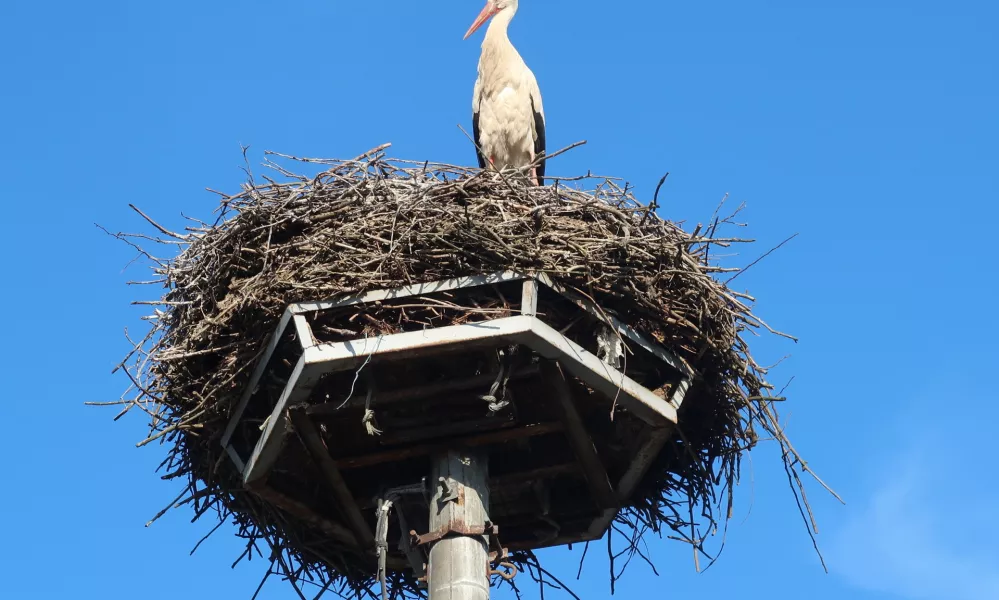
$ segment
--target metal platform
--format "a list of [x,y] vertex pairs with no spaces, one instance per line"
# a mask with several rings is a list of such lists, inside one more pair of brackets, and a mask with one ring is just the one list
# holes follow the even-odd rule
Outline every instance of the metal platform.
[[[583,480],[595,513],[574,509],[586,519],[585,525],[559,526],[555,535],[533,541],[528,535],[510,547],[534,548],[600,539],[671,436],[684,397],[691,385],[692,372],[684,362],[660,344],[639,333],[579,293],[560,286],[544,275],[503,272],[369,292],[349,297],[289,305],[262,354],[224,433],[221,444],[242,475],[245,487],[298,518],[308,519],[329,536],[365,548],[371,541],[372,520],[360,509],[370,504],[357,484],[343,471],[382,468],[381,481],[393,485],[407,484],[392,466],[427,454],[445,444],[484,447],[555,435],[570,449],[575,461],[498,473],[495,479],[532,485],[567,474]],[[461,304],[454,294],[477,293],[494,289],[509,308],[494,318],[480,310],[471,322],[331,342],[317,337],[315,327],[342,333],[342,329],[322,323],[332,315],[397,305],[404,299],[434,298],[449,310]],[[452,423],[429,408],[415,421],[406,411],[433,398],[455,397],[463,402],[471,390],[488,388],[496,374],[462,371],[464,362],[503,349],[522,349],[523,360],[507,374],[512,389],[520,386],[511,409]],[[286,439],[295,430],[322,481],[333,510],[324,513],[315,502],[271,485],[269,478],[282,459],[281,476],[291,481],[294,462]],[[596,407],[618,406],[630,416],[634,435],[615,434],[627,448],[601,455],[582,416],[584,400]],[[424,423],[394,436],[355,437],[336,422],[347,412],[372,407],[399,422]],[[373,379],[358,381],[362,372],[391,373],[405,365],[407,372],[395,378],[398,385],[382,391]],[[617,341],[640,376],[615,364],[619,359],[606,340]],[[268,396],[262,389],[265,381],[283,383],[280,392]],[[424,375],[436,369],[444,373],[432,381]],[[531,456],[560,454],[555,446],[550,454],[536,449]],[[400,541],[400,550],[412,554],[412,548]],[[263,404],[270,413],[261,421]],[[566,524],[577,517],[561,516]]]

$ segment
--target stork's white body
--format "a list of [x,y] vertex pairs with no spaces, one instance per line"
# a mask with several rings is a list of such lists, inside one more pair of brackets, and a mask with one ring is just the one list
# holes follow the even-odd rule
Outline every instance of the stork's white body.
[[[508,37],[508,27],[517,9],[516,0],[490,0],[472,31],[490,16],[495,15],[487,30],[482,44],[477,77],[473,91],[473,130],[475,141],[479,149],[479,165],[483,168],[490,166],[495,169],[521,168],[532,164],[537,156],[545,151],[545,121],[543,104],[536,78]],[[545,162],[541,161],[532,171],[532,177],[538,185],[542,185]]]

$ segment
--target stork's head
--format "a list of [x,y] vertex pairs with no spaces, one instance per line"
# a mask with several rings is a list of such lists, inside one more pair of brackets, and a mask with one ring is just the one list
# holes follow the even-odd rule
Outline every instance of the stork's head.
[[518,0],[487,0],[485,6],[464,36],[465,40],[471,35],[491,18],[496,15],[504,11],[508,11],[511,14],[517,11]]

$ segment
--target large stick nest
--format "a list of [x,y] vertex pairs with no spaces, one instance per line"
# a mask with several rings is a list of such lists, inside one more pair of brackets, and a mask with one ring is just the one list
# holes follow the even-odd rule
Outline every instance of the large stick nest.
[[[741,456],[763,436],[779,442],[796,497],[801,493],[797,470],[806,470],[780,429],[765,371],[751,356],[744,335],[758,331],[776,333],[751,312],[752,298],[725,286],[738,270],[719,266],[708,252],[747,240],[720,237],[718,227],[735,222],[717,215],[707,227],[688,232],[655,214],[655,206],[641,205],[618,180],[588,177],[558,179],[543,187],[530,186],[517,179],[455,166],[386,160],[380,148],[352,160],[301,160],[323,167],[315,177],[299,176],[268,160],[280,180],[250,178],[237,195],[223,195],[216,222],[195,221],[181,234],[156,225],[157,235],[117,234],[153,263],[156,279],[167,290],[148,319],[152,328],[121,365],[133,384],[121,401],[125,410],[141,410],[151,418],[149,439],[165,445],[164,478],[185,481],[185,492],[170,506],[191,505],[197,517],[211,512],[221,521],[234,520],[248,547],[242,557],[259,553],[272,563],[269,572],[289,578],[298,589],[306,582],[345,596],[368,592],[373,582],[373,557],[321,553],[309,542],[317,537],[310,526],[276,510],[241,488],[239,473],[223,452],[219,441],[268,337],[289,303],[503,270],[541,271],[560,283],[585,292],[624,321],[654,337],[686,361],[697,374],[696,391],[682,406],[679,431],[645,477],[630,507],[620,513],[611,535],[624,536],[624,550],[611,555],[628,559],[640,552],[639,538],[648,530],[684,540],[708,557],[703,541],[730,516]],[[161,260],[141,247],[151,239],[179,250],[175,257]],[[529,552],[517,558],[539,579],[549,577]],[[413,579],[397,572],[395,590],[419,593]]]

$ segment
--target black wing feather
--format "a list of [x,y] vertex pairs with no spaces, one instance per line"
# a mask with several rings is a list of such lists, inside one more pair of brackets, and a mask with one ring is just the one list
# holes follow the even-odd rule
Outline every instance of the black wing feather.
[[479,111],[473,111],[472,119],[473,137],[479,168],[484,169],[486,165],[486,159],[480,150],[481,144],[480,140],[479,117]]
[[[534,146],[535,157],[543,156],[546,150],[546,140],[545,121],[543,115],[535,110],[533,97],[531,100],[532,106],[532,111],[534,115],[536,138]],[[538,179],[536,183],[540,186],[544,185],[544,177],[546,160],[541,160],[537,166],[537,173]]]

